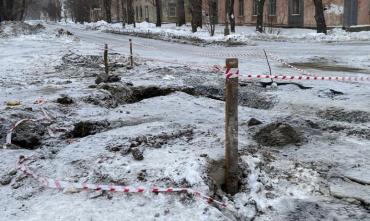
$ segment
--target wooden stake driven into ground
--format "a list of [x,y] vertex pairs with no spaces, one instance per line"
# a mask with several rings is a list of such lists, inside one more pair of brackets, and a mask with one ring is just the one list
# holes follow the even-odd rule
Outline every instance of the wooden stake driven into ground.
[[105,44],[104,57],[104,59],[105,73],[108,77],[109,73],[109,69],[108,56],[108,46],[109,45]]
[[[229,78],[226,78],[225,99],[225,189],[228,194],[235,195],[238,191],[239,178],[238,155],[238,87],[239,81],[238,76],[233,76]],[[226,68],[238,68],[238,59],[226,59]]]
[[131,68],[132,68],[134,64],[133,61],[133,52],[132,43],[132,39],[129,39],[130,53],[130,62]]

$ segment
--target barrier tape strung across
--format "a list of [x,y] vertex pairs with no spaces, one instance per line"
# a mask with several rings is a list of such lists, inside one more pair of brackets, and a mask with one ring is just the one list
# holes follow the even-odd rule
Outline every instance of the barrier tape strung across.
[[226,79],[235,78],[239,77],[239,69],[237,68],[227,68],[226,70],[225,77],[226,75]]
[[56,180],[40,176],[36,174],[27,167],[26,162],[29,158],[23,157],[25,156],[20,156],[19,160],[17,161],[16,168],[27,176],[31,177],[39,182],[43,186],[49,188],[61,190],[84,190],[103,191],[127,193],[186,193],[191,194],[195,196],[205,200],[210,204],[216,204],[222,208],[233,209],[225,203],[214,199],[199,192],[188,188],[173,188],[171,187],[167,188],[151,187],[153,188],[135,187],[125,186],[109,185],[105,185],[82,183],[72,183],[64,181]]
[[[37,119],[25,118],[27,119],[22,119],[15,123],[13,127],[11,128],[7,134],[6,138],[6,142],[3,146],[3,149],[7,149],[7,146],[12,144],[12,135],[14,130],[21,124],[25,122],[31,121],[32,122],[42,121],[43,120],[52,121],[52,119],[45,109],[41,106],[47,102],[42,98],[38,98],[34,103],[40,105],[41,110],[43,113],[43,117]],[[49,134],[52,136],[53,136],[53,132],[49,129],[48,130]]]
[[260,74],[251,75],[253,74],[250,74],[246,75],[239,75],[239,77],[246,78],[249,80],[256,79],[264,79],[285,80],[297,80],[301,81],[305,80],[310,81],[310,80],[319,81],[319,80],[324,81],[338,81],[355,82],[366,81],[370,81],[370,76],[368,77],[351,77],[345,76],[341,77],[335,76],[336,77],[328,76],[306,76],[298,75],[300,76],[290,75],[267,75],[263,74],[259,75]]
[[313,74],[306,72],[306,71],[296,67],[290,64],[277,56],[274,55],[270,53],[267,53],[267,55],[268,55],[274,60],[284,65],[286,65],[286,66],[295,70],[302,74],[304,74],[310,76],[314,76]]

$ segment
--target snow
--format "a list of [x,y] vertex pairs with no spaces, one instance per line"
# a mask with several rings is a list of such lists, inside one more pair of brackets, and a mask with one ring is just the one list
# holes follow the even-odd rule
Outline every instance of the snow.
[[[329,131],[329,126],[344,126],[350,129],[369,129],[370,122],[352,123],[327,121],[317,116],[318,111],[334,107],[349,111],[358,110],[368,111],[370,104],[370,84],[362,82],[305,81],[301,83],[314,89],[302,90],[292,85],[260,90],[259,95],[271,95],[277,97],[277,104],[270,110],[255,109],[244,106],[239,106],[239,148],[241,155],[240,163],[245,174],[241,192],[233,197],[223,194],[222,198],[231,206],[231,210],[220,209],[201,200],[187,197],[180,194],[107,194],[99,197],[93,192],[61,192],[40,187],[36,181],[18,174],[13,177],[11,185],[0,185],[0,220],[203,220],[293,220],[288,214],[302,215],[302,210],[312,212],[308,220],[316,218],[316,213],[328,219],[366,220],[370,218],[365,207],[334,198],[329,191],[334,190],[343,198],[367,198],[368,189],[360,184],[340,183],[336,186],[328,187],[330,177],[351,177],[357,180],[365,173],[370,157],[368,149],[370,140],[355,135],[348,135],[345,131]],[[102,93],[87,86],[94,84],[95,76],[99,71],[80,66],[73,69],[63,69],[62,55],[73,52],[78,55],[102,55],[103,45],[107,41],[113,53],[128,54],[127,37],[96,31],[114,27],[119,28],[120,24],[111,25],[101,22],[92,24],[90,30],[86,30],[85,25],[63,24],[76,36],[55,38],[55,29],[61,25],[47,24],[47,30],[36,35],[14,37],[1,40],[0,71],[1,106],[0,117],[10,120],[3,125],[9,128],[19,114],[32,108],[29,114],[41,114],[34,100],[42,95],[48,102],[44,107],[57,121],[56,126],[71,128],[73,123],[83,120],[107,120],[111,122],[124,122],[123,126],[82,138],[70,140],[47,138],[45,146],[36,150],[0,150],[0,177],[12,170],[19,155],[36,156],[30,166],[38,174],[52,178],[75,182],[124,183],[131,186],[186,186],[206,194],[213,194],[206,171],[210,161],[222,159],[224,155],[224,102],[201,96],[193,96],[182,92],[178,92],[112,108],[108,108],[84,102],[85,96]],[[133,70],[118,68],[114,73],[120,75],[124,82],[131,82],[136,86],[158,85],[163,86],[223,85],[222,73],[216,74],[202,68],[187,68],[175,62],[185,63],[189,66],[223,64],[225,59],[221,52],[241,55],[247,52],[260,52],[264,49],[290,62],[310,62],[327,61],[327,66],[339,64],[344,66],[361,68],[363,72],[330,71],[308,68],[308,72],[326,76],[367,76],[370,64],[369,45],[365,37],[368,33],[345,33],[336,29],[330,36],[310,35],[313,31],[299,29],[281,30],[281,36],[285,36],[285,42],[268,41],[279,35],[257,35],[248,27],[237,27],[249,34],[235,34],[244,36],[255,35],[256,46],[248,45],[232,48],[218,46],[198,47],[133,37],[135,57],[140,56],[139,65]],[[249,128],[245,124],[252,116],[267,123],[280,119],[288,121],[304,131],[307,141],[300,146],[289,146],[280,148],[262,147],[255,143],[251,135],[259,128]],[[159,148],[145,147],[143,161],[136,161],[130,154],[114,153],[107,150],[108,145],[125,143],[130,138],[151,134],[169,133],[189,127],[194,129],[193,139],[189,141],[180,138],[171,141]],[[262,73],[267,71],[265,58],[254,56],[240,56],[240,73]],[[60,106],[54,102],[60,94],[69,94],[77,103],[69,107]],[[167,32],[192,36],[187,26],[176,28],[172,25],[165,25]],[[272,70],[278,73],[295,72],[278,62],[271,60]],[[23,103],[21,107],[10,109],[2,104],[9,99],[19,99]],[[164,31],[148,23],[141,23],[138,30]],[[319,124],[320,129],[304,128],[305,119]],[[329,89],[341,91],[343,95],[335,97],[324,96]],[[305,203],[316,203],[320,209],[309,211]],[[205,30],[195,35],[210,39]],[[144,169],[146,174],[144,181],[137,178]],[[326,43],[330,37],[336,39],[337,43]],[[205,56],[201,53],[211,53],[216,56]],[[214,39],[223,39],[219,34]],[[20,184],[16,189],[12,184]]]
[[[293,29],[273,28],[269,31],[270,27],[266,27],[266,32],[262,33],[256,32],[253,26],[236,26],[236,32],[228,36],[223,36],[223,26],[217,25],[215,36],[210,36],[207,28],[199,29],[196,33],[192,33],[190,25],[185,25],[181,27],[176,27],[175,24],[163,24],[162,27],[155,27],[155,24],[146,22],[137,23],[135,28],[131,25],[127,25],[123,28],[121,23],[110,24],[104,21],[98,21],[98,22],[79,24],[67,24],[82,29],[90,29],[94,30],[120,32],[128,34],[132,33],[149,34],[157,34],[164,37],[166,39],[177,39],[180,37],[201,39],[209,43],[230,41],[243,43],[249,45],[254,45],[256,40],[273,41],[286,41],[331,42],[367,41],[370,41],[370,31],[352,32],[346,32],[340,28],[336,28],[329,30],[327,35],[320,33],[316,33],[316,30],[312,29]],[[326,13],[342,13],[341,8],[333,4],[332,3]],[[61,22],[62,26],[67,23]]]
[[335,4],[334,3],[330,3],[330,5],[326,8],[325,13],[328,14],[343,15],[344,11],[344,6]]

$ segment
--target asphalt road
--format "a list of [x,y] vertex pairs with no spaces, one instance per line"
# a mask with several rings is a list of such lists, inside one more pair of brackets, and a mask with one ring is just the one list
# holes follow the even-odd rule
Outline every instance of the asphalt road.
[[[223,65],[226,57],[238,57],[240,60],[240,68],[249,73],[259,73],[268,71],[266,60],[263,56],[256,56],[252,54],[258,53],[262,55],[264,49],[289,62],[310,62],[314,59],[328,63],[328,65],[340,65],[351,68],[353,67],[367,69],[370,67],[370,58],[369,54],[370,48],[370,42],[349,42],[333,43],[305,42],[301,41],[297,42],[259,41],[255,41],[256,45],[249,45],[234,47],[213,46],[203,47],[157,40],[102,32],[101,31],[85,30],[73,27],[53,25],[49,24],[50,28],[61,27],[67,29],[82,40],[90,43],[101,44],[102,46],[106,43],[116,52],[128,54],[129,50],[128,43],[130,38],[133,40],[134,54],[144,57],[173,62],[177,62],[198,65],[205,65],[209,66],[216,65]],[[273,72],[277,72],[288,71],[293,72],[295,71],[270,58],[270,62],[273,68]],[[320,70],[310,70],[323,75]]]

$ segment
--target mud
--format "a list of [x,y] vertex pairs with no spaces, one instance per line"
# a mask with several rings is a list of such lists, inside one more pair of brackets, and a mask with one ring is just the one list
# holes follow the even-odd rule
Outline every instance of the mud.
[[254,135],[254,139],[260,144],[266,146],[278,146],[280,147],[288,145],[299,145],[303,141],[303,137],[302,136],[295,128],[288,124],[283,122],[275,122],[265,126]]
[[35,149],[40,146],[43,137],[46,131],[46,127],[42,124],[39,122],[26,121],[28,122],[24,122],[17,127],[14,131],[12,135],[12,143],[16,145],[21,148],[30,149]]
[[55,101],[58,103],[64,105],[70,105],[74,103],[74,100],[70,97],[66,95],[60,95],[62,96]]
[[353,123],[365,123],[370,122],[370,113],[368,112],[356,110],[351,111],[343,109],[331,108],[329,108],[329,109],[321,111],[318,112],[317,115],[322,118],[327,120],[334,121],[344,122]]
[[70,136],[74,138],[80,138],[84,137],[105,131],[106,129],[107,131],[110,124],[108,121],[80,121],[74,125],[74,129],[70,132]]

